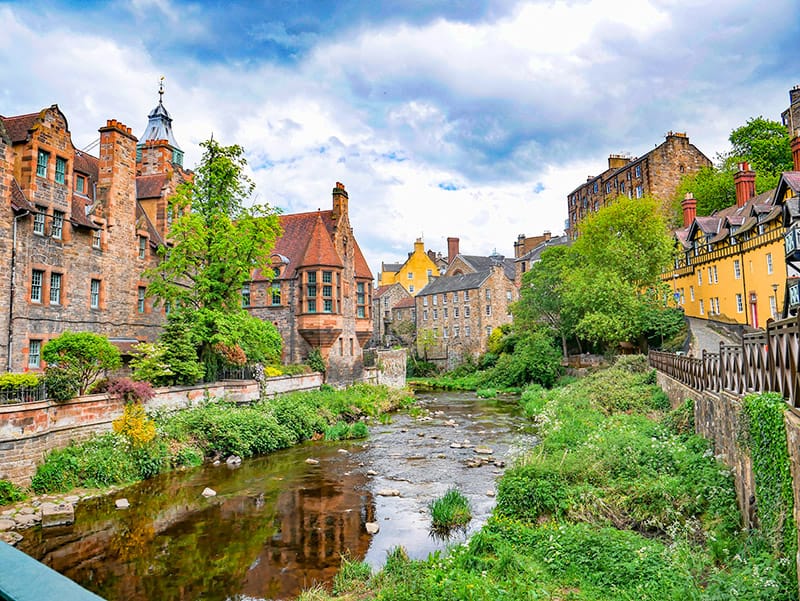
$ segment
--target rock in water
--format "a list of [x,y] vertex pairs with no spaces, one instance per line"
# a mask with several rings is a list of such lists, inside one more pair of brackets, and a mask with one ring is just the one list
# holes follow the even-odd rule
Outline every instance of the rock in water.
[[378,533],[380,529],[380,527],[378,523],[374,522],[367,522],[365,525],[367,533],[373,535]]
[[212,489],[207,487],[202,491],[201,495],[207,498],[208,498],[216,496],[217,492]]
[[307,464],[312,465],[317,465],[319,464],[319,460],[311,458],[307,458],[305,461]]
[[377,496],[392,497],[398,496],[400,495],[400,491],[396,489],[381,489],[376,492]]
[[115,501],[115,505],[117,509],[126,509],[129,507],[129,503],[127,499],[125,498],[120,498]]

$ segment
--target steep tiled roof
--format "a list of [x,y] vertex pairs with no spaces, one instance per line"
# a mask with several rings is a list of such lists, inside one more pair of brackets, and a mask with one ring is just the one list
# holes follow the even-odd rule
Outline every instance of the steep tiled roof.
[[378,299],[382,297],[389,289],[397,284],[391,284],[389,285],[383,285],[376,288],[373,293],[373,299]]
[[87,214],[87,208],[91,206],[89,199],[76,194],[72,196],[70,221],[72,225],[80,227],[85,227],[93,229],[99,229],[99,226],[93,223]]
[[276,241],[272,254],[280,254],[290,260],[280,277],[289,279],[294,278],[309,242],[309,238],[320,218],[324,224],[331,221],[331,210],[281,215],[279,219],[283,233]]
[[307,237],[307,245],[298,266],[326,266],[342,268],[343,264],[342,260],[337,252],[330,235],[323,222],[321,215],[317,212],[317,218],[312,228]]
[[99,159],[91,155],[85,153],[77,149],[74,156],[73,170],[87,175],[95,181],[97,181],[99,172]]
[[149,236],[149,242],[152,247],[157,247],[165,244],[165,242],[158,231],[153,224],[140,204],[137,201],[136,208],[136,214],[137,222],[144,224]]
[[23,142],[27,140],[29,130],[31,129],[41,114],[42,111],[24,115],[8,117],[0,116],[5,126],[7,132],[13,144],[14,143]]
[[11,201],[12,209],[18,211],[34,211],[35,209],[34,205],[28,201],[15,178],[12,182],[11,191]]
[[162,189],[169,179],[167,174],[157,174],[153,175],[136,176],[136,189],[137,199],[157,198],[161,196]]
[[417,296],[424,296],[438,293],[455,291],[473,289],[477,289],[491,274],[490,269],[477,272],[453,276],[445,276],[434,279],[419,292]]
[[353,242],[354,250],[354,269],[356,278],[366,278],[371,280],[373,277],[372,273],[362,253],[358,244],[354,238]]

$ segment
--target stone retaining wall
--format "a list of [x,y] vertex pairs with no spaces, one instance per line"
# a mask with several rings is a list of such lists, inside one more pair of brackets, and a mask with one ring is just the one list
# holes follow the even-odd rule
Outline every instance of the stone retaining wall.
[[[101,394],[83,396],[66,402],[44,401],[43,402],[0,405],[0,479],[7,479],[19,485],[27,486],[46,453],[53,449],[66,447],[72,441],[80,442],[97,433],[111,430],[113,420],[122,414],[124,403]],[[156,396],[146,404],[147,409],[179,410],[193,406],[208,398],[224,398],[239,403],[249,403],[259,398],[259,387],[256,381],[224,381],[211,384],[185,387],[168,387],[156,389]],[[282,376],[266,380],[265,393],[270,396],[287,392],[318,389],[324,380],[320,373],[293,376]]]

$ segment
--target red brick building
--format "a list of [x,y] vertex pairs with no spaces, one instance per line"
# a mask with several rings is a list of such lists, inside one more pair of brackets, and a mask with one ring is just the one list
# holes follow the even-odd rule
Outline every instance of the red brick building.
[[172,135],[171,120],[160,99],[139,145],[130,128],[113,119],[100,128],[98,157],[74,148],[67,119],[57,105],[30,114],[0,118],[0,271],[0,369],[14,371],[41,368],[40,350],[47,341],[65,331],[93,331],[107,336],[123,348],[142,340],[155,340],[165,316],[144,295],[146,285],[140,274],[156,260],[155,249],[164,242],[170,221],[165,200],[190,174],[182,168],[182,154]]
[[326,380],[336,383],[351,382],[359,377],[363,365],[362,350],[372,335],[372,274],[353,234],[349,219],[349,198],[344,185],[337,182],[332,192],[332,210],[283,215],[279,219],[284,232],[276,242],[272,256],[272,278],[257,272],[243,291],[243,304],[254,315],[276,325],[284,341],[284,362],[300,362],[307,358],[312,349],[319,349],[327,364]]

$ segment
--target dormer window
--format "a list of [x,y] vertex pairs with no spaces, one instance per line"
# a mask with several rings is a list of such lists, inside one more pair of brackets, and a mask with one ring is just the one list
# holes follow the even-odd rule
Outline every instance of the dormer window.
[[81,194],[85,194],[86,182],[84,176],[76,175],[75,178],[75,191]]

